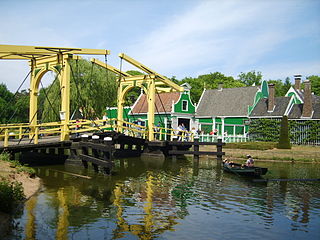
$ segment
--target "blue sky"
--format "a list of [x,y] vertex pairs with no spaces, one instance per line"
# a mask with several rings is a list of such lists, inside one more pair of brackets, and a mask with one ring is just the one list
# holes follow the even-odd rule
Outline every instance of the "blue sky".
[[[0,44],[87,48],[108,49],[112,51],[108,61],[112,65],[119,67],[118,53],[123,52],[162,74],[170,77],[175,76],[180,79],[218,71],[235,77],[242,72],[254,70],[262,72],[264,79],[284,79],[295,74],[310,75],[320,75],[320,0],[239,0],[235,1],[201,0],[164,0],[160,1],[142,0],[87,1],[83,0],[71,1],[45,1],[31,0],[27,1],[9,0],[1,0],[0,30]],[[5,82],[11,91],[15,91],[29,70],[27,61],[16,61],[0,60],[0,82]],[[135,69],[129,65],[123,65],[124,70]],[[27,83],[23,88],[29,88]]]

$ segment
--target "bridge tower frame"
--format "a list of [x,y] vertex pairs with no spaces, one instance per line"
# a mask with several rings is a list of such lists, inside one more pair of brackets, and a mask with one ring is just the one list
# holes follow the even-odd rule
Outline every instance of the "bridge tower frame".
[[0,45],[0,59],[23,60],[29,60],[29,64],[31,68],[30,91],[30,105],[29,115],[30,133],[29,137],[33,139],[37,123],[38,101],[39,85],[42,78],[49,70],[57,73],[59,78],[61,93],[61,113],[65,116],[61,120],[62,125],[60,139],[61,141],[68,140],[70,135],[68,126],[70,119],[70,59],[80,59],[81,57],[73,54],[86,55],[109,55],[111,51],[103,49],[66,48],[64,47],[43,47],[31,46],[9,45]]

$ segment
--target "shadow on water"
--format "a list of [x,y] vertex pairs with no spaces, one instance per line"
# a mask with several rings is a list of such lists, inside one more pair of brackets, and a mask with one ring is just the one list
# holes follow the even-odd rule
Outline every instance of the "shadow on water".
[[[62,165],[34,167],[38,176],[42,179],[44,187],[41,193],[27,201],[23,215],[15,219],[21,226],[7,239],[152,239],[156,238],[165,239],[195,239],[211,239],[213,230],[217,239],[234,239],[237,231],[236,239],[245,239],[255,237],[258,231],[261,238],[277,239],[286,238],[299,239],[306,236],[310,239],[315,239],[319,235],[318,220],[320,216],[320,208],[319,184],[315,183],[277,182],[267,183],[255,183],[245,178],[240,178],[236,175],[224,173],[219,163],[211,158],[201,158],[198,162],[189,157],[177,158],[176,160],[151,158],[141,158],[116,160],[112,175],[97,174],[91,168],[85,169],[79,166]],[[267,178],[289,178],[293,176],[312,176],[319,173],[319,167],[306,169],[299,165],[289,165],[263,163],[271,170]],[[225,229],[226,224],[232,230],[233,234]],[[84,176],[89,178],[77,177],[76,175]]]

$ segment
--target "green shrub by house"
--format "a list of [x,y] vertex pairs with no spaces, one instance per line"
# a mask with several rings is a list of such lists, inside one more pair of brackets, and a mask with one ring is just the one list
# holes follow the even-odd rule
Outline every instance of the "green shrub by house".
[[291,149],[291,146],[289,136],[288,118],[287,116],[283,116],[281,123],[280,131],[280,135],[279,140],[277,147],[279,149]]

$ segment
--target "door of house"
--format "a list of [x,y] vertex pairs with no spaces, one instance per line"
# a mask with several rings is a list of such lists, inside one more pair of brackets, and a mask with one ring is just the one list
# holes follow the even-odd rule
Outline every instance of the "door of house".
[[190,119],[186,118],[178,118],[178,125],[181,125],[183,123],[185,127],[189,132],[190,128]]

